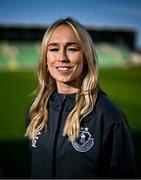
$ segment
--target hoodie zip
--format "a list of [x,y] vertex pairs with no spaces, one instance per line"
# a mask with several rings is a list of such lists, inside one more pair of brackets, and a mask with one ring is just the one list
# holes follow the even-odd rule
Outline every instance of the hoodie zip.
[[61,123],[63,112],[64,104],[65,106],[66,95],[63,95],[63,100],[61,105],[60,112],[58,120],[57,127],[54,140],[53,155],[53,179],[55,179],[56,175],[56,161],[57,151],[56,153],[57,145],[58,137],[61,125]]

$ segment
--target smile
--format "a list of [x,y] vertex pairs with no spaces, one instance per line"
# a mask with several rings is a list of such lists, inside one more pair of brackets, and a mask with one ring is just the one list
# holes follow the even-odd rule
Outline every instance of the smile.
[[68,66],[59,66],[55,68],[61,73],[67,73],[71,71],[72,69],[72,67]]

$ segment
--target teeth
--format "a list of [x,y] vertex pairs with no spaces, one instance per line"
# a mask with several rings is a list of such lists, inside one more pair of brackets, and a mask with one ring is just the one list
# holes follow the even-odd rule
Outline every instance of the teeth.
[[58,67],[58,70],[63,70],[61,71],[65,70],[64,71],[69,69],[69,67]]

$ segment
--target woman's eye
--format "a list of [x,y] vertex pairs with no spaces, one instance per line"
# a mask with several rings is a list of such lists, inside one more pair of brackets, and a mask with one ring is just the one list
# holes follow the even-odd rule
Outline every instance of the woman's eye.
[[60,49],[56,48],[53,48],[49,49],[49,51],[58,51]]
[[80,50],[77,48],[68,48],[68,52],[69,51],[75,52]]

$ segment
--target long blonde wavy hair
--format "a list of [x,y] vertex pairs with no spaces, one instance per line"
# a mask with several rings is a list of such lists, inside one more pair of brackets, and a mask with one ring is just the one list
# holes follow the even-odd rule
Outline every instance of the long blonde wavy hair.
[[97,67],[97,57],[94,49],[92,40],[89,34],[83,25],[82,25],[77,21],[72,18],[66,18],[64,19],[60,19],[54,22],[47,30],[43,38],[41,48],[40,54],[40,58],[37,71],[39,86],[36,92],[36,96],[34,101],[31,106],[29,111],[30,119],[30,123],[27,128],[25,135],[31,139],[34,139],[38,132],[45,128],[47,131],[48,125],[48,111],[47,106],[49,99],[51,95],[56,89],[56,85],[55,81],[51,76],[46,65],[47,59],[47,46],[50,38],[52,34],[56,27],[63,24],[67,25],[72,28],[77,38],[83,53],[86,60],[86,66],[83,72],[85,71],[80,91],[77,98],[75,106],[69,114],[66,120],[65,127],[64,125],[63,135],[67,135],[71,141],[78,137],[80,130],[80,122],[86,115],[90,113],[93,108],[96,101],[97,95],[98,74]]

